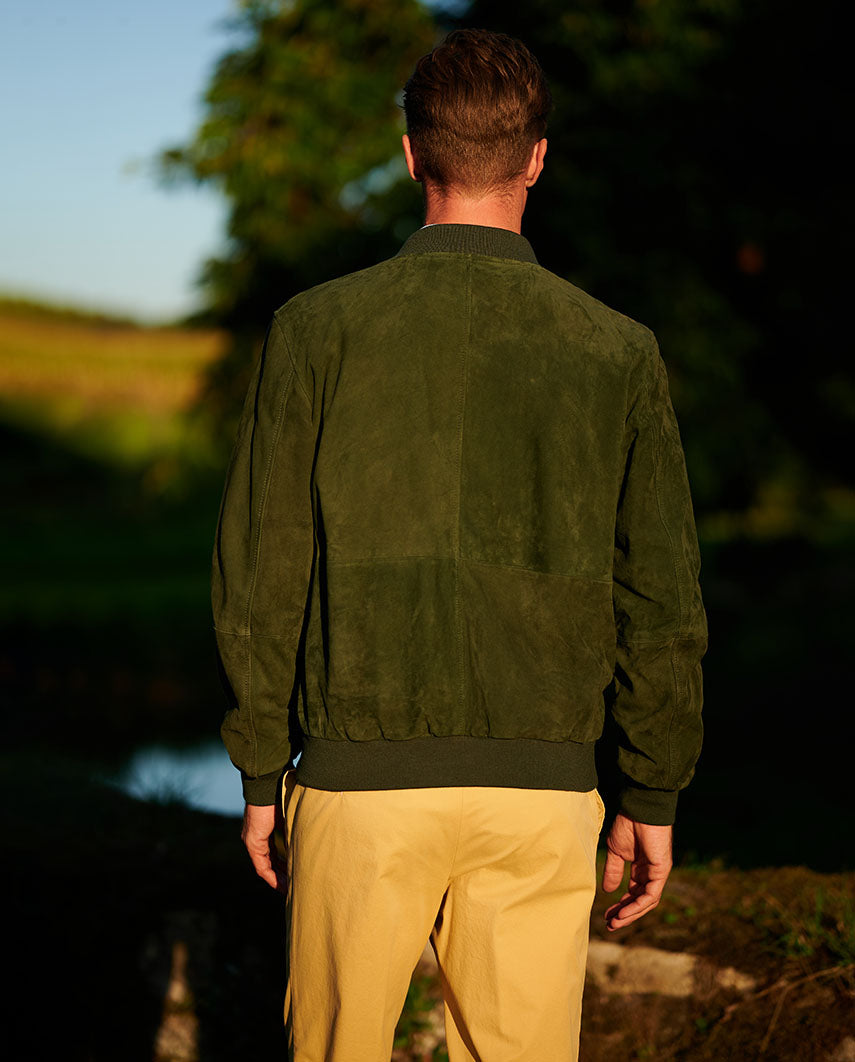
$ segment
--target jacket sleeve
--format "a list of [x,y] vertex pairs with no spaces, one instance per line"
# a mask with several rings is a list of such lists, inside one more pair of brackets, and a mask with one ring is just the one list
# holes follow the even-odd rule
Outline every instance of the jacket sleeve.
[[312,568],[314,542],[311,497],[311,479],[315,445],[310,403],[299,380],[279,321],[274,316],[244,404],[221,504],[212,563],[212,604],[219,668],[229,705],[220,733],[231,759],[242,774],[245,800],[254,804],[274,804],[279,776],[299,751],[300,739],[294,707],[300,642]]
[[626,421],[626,464],[617,515],[613,572],[613,596],[617,638],[613,712],[618,734],[618,765],[623,776],[620,809],[636,821],[664,825],[674,822],[678,791],[690,782],[701,745],[702,676],[700,662],[706,648],[707,628],[699,585],[699,553],[683,451],[668,388],[666,371],[653,336],[643,367],[640,385]]

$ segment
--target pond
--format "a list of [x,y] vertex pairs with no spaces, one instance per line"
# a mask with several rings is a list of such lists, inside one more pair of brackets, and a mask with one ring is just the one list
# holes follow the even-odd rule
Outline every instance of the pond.
[[200,745],[182,749],[159,745],[146,746],[139,749],[121,770],[112,776],[110,781],[129,795],[142,800],[167,801],[179,801],[194,808],[226,815],[242,815],[244,806],[239,774],[230,761],[222,744],[215,739]]

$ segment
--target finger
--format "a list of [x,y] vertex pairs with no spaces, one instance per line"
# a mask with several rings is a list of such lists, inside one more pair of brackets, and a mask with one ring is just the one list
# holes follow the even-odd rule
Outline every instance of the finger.
[[277,888],[277,878],[272,865],[269,841],[267,837],[260,838],[256,836],[247,835],[247,831],[244,831],[243,840],[248,854],[254,868],[259,877],[272,887]]
[[603,889],[607,892],[611,892],[618,888],[623,878],[625,867],[625,860],[614,852],[608,849],[607,853],[603,875]]
[[[632,914],[622,914],[606,918],[606,924],[607,932],[612,933],[627,927],[633,923],[639,920],[658,906],[658,902],[654,902],[645,908],[634,910]],[[625,911],[631,910],[628,907]]]
[[269,851],[263,851],[253,848],[248,845],[247,850],[254,868],[259,877],[274,889],[278,888],[279,883],[271,862]]
[[633,897],[627,892],[622,895],[622,896],[617,902],[613,904],[605,911],[604,918],[608,922],[611,916],[629,901]]
[[606,911],[605,918],[609,931],[613,931],[624,927],[639,919],[659,905],[659,897],[645,893],[634,898],[628,895]]

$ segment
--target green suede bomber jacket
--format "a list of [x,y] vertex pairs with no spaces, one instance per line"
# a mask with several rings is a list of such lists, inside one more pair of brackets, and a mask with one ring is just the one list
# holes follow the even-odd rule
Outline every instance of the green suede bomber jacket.
[[701,658],[707,645],[697,543],[683,454],[663,365],[653,333],[540,266],[526,238],[503,228],[444,224],[422,227],[391,260],[300,293],[275,313],[247,395],[226,480],[214,548],[212,599],[220,669],[229,702],[221,734],[251,804],[275,803],[279,777],[300,753],[296,776],[304,785],[330,790],[479,785],[588,791],[595,786],[594,747],[610,710],[619,736],[620,807],[631,818],[657,825],[673,822],[678,791],[690,781],[701,744]]

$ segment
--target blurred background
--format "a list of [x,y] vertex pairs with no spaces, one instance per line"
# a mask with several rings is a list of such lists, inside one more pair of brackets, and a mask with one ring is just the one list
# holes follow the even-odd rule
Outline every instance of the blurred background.
[[[66,898],[89,898],[77,930],[86,950],[113,947],[115,921],[139,926],[123,944],[136,982],[153,983],[178,960],[160,947],[165,889],[173,922],[198,909],[198,890],[210,888],[210,853],[240,860],[217,816],[240,814],[239,781],[216,740],[225,701],[217,683],[208,601],[209,559],[223,478],[240,406],[271,313],[299,289],[389,257],[422,221],[420,195],[400,159],[401,89],[416,59],[455,25],[484,26],[523,38],[544,65],[555,99],[546,169],[529,202],[523,229],[543,265],[655,330],[668,369],[693,489],[710,626],[706,674],[706,743],[696,778],[679,803],[678,864],[741,868],[800,866],[819,872],[852,871],[855,853],[843,827],[851,813],[851,613],[855,508],[850,440],[855,407],[848,308],[854,203],[847,164],[853,96],[846,44],[831,0],[569,0],[428,3],[421,0],[168,0],[18,3],[0,12],[0,85],[3,89],[0,245],[0,660],[5,738],[2,751],[5,831],[15,864],[23,943],[41,925],[25,967],[43,978],[50,940],[68,933]],[[254,891],[242,869],[223,871],[223,919],[275,901]],[[95,1048],[92,1034],[79,1058],[152,1058],[152,1036],[128,1037],[119,1053]],[[115,986],[107,994],[116,1031],[129,998]],[[236,973],[212,993],[216,1001],[246,991]],[[216,1057],[217,1022],[210,1018],[203,1057]],[[196,918],[197,951],[215,946]],[[109,906],[112,922],[92,906],[93,890]],[[150,993],[152,1031],[163,1001]]]

